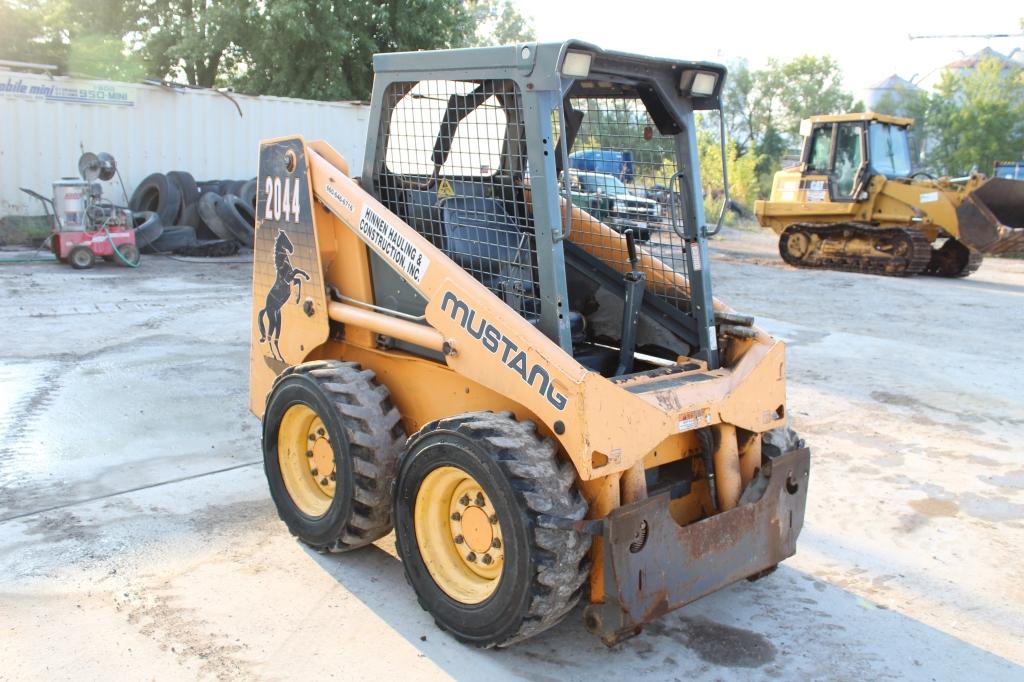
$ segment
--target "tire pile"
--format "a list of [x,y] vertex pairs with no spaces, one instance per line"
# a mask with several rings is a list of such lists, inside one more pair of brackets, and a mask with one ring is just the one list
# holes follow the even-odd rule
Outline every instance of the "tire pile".
[[224,256],[236,254],[240,247],[253,248],[257,180],[210,180],[197,182],[190,173],[182,171],[150,174],[138,185],[129,201],[135,226],[136,241],[142,253],[169,253],[192,256]]

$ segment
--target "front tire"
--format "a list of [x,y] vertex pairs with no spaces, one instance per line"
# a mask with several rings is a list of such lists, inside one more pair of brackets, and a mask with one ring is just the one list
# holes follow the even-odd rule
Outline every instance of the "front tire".
[[589,570],[585,560],[591,543],[590,536],[567,528],[566,520],[577,521],[586,517],[587,505],[575,487],[575,472],[570,462],[558,460],[555,442],[537,434],[533,423],[516,421],[512,415],[479,411],[431,423],[411,439],[400,462],[397,476],[394,513],[397,547],[407,576],[423,608],[433,615],[437,624],[461,641],[481,647],[502,646],[530,637],[557,624],[578,602]]
[[391,494],[395,465],[404,437],[399,414],[393,405],[387,388],[377,383],[373,372],[353,363],[334,361],[315,361],[289,368],[277,379],[269,395],[263,422],[264,467],[272,497],[280,517],[293,535],[320,551],[340,552],[364,546],[391,532]]
[[89,269],[94,266],[96,259],[95,253],[87,246],[83,245],[77,245],[71,249],[68,255],[68,261],[72,268],[80,270]]

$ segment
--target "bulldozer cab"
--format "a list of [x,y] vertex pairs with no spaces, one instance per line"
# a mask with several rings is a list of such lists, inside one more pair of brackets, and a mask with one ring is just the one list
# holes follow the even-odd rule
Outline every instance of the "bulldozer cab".
[[[713,369],[719,364],[695,135],[694,110],[717,108],[725,70],[719,65],[654,59],[602,51],[584,43],[511,46],[458,51],[376,55],[375,84],[362,186],[509,306],[589,369],[611,376],[619,366],[614,353],[634,326],[636,351],[673,361],[680,356],[700,358]],[[387,307],[412,316],[422,315],[426,301],[377,255],[371,265],[376,299]],[[644,301],[628,303],[623,273],[629,271],[631,247],[650,268]],[[586,192],[578,179],[581,171],[605,180],[599,192]],[[590,230],[589,216],[597,216],[610,232]],[[607,164],[592,168],[596,156]]]
[[801,132],[804,136],[803,163],[802,174],[808,178],[808,201],[824,201],[841,202],[862,200],[866,185],[872,176],[883,176],[888,179],[905,178],[911,175],[911,160],[908,131],[911,120],[873,114],[854,114],[835,116],[816,116],[801,122]]

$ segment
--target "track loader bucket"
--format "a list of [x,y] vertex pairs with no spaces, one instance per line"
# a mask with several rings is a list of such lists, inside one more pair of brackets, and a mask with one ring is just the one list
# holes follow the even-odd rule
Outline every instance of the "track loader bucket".
[[993,177],[984,182],[966,197],[957,210],[957,216],[959,221],[960,241],[981,253],[1020,257],[1024,255],[1024,182],[1005,178]]

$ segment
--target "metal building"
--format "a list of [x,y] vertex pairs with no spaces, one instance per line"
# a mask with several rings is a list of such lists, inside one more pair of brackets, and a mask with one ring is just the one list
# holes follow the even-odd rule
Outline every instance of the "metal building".
[[[276,97],[250,96],[199,89],[60,77],[0,70],[0,216],[41,214],[41,205],[18,190],[23,186],[49,195],[52,182],[63,177],[77,177],[77,161],[82,151],[109,152],[115,156],[129,195],[137,183],[150,173],[184,169],[198,179],[246,179],[256,176],[258,143],[262,138],[301,133],[310,139],[325,138],[349,160],[353,168],[360,168],[366,137],[368,107],[354,102],[323,102]],[[116,179],[105,186],[105,194],[115,202],[124,198]]]

